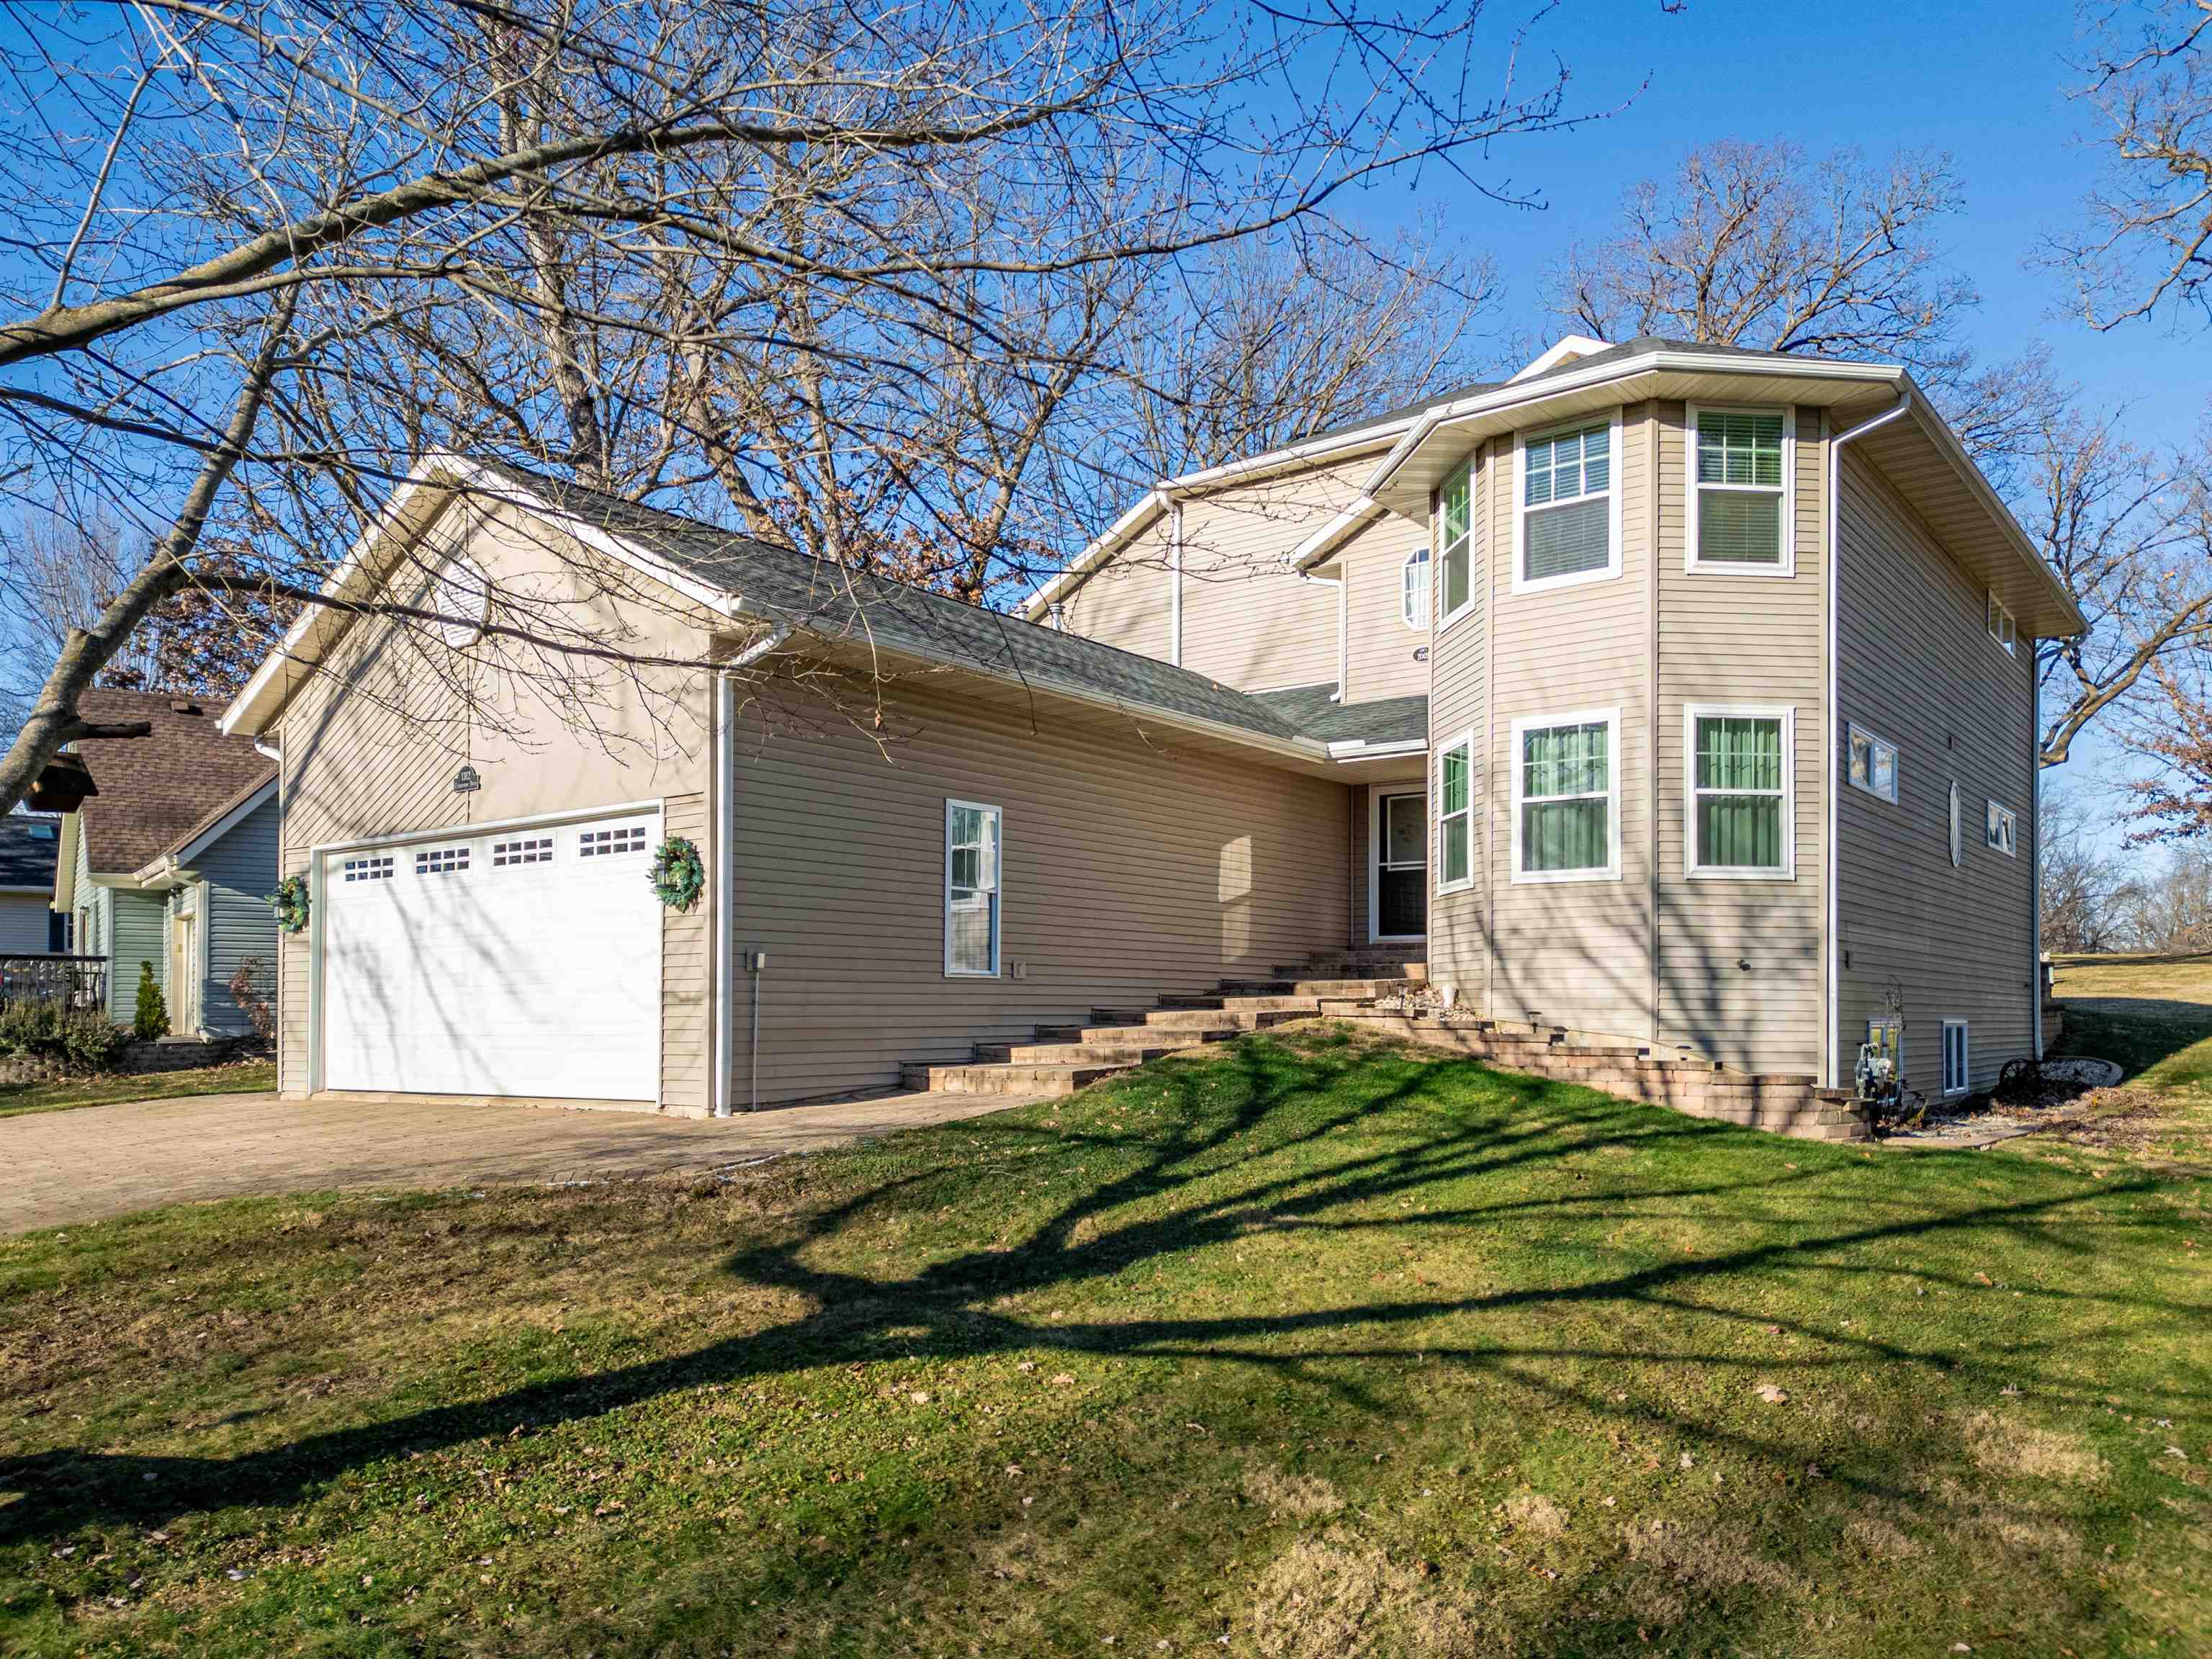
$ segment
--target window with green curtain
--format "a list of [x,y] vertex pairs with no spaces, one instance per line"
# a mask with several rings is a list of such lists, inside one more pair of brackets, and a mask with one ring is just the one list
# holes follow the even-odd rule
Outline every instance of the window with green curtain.
[[1693,721],[1696,862],[1698,868],[1778,870],[1785,868],[1785,787],[1784,721],[1778,716],[1700,715]]
[[1443,493],[1442,613],[1446,617],[1455,615],[1468,605],[1472,589],[1472,468],[1462,468],[1446,485]]
[[1783,413],[1700,410],[1697,416],[1698,559],[1702,562],[1779,565],[1783,561],[1784,421]]
[[1523,581],[1534,581],[1605,568],[1610,563],[1610,422],[1529,441],[1523,447]]
[[1523,730],[1520,758],[1522,868],[1527,873],[1607,869],[1611,864],[1610,816],[1611,804],[1610,726],[1605,720]]
[[1439,761],[1437,790],[1439,848],[1438,878],[1440,888],[1467,881],[1471,874],[1471,743],[1463,742],[1443,751]]

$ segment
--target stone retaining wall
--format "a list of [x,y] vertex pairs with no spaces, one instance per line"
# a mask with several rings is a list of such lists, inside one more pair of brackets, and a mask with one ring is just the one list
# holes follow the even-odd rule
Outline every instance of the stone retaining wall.
[[106,1069],[112,1073],[131,1075],[157,1073],[206,1067],[253,1057],[266,1052],[266,1045],[255,1036],[246,1037],[125,1043]]

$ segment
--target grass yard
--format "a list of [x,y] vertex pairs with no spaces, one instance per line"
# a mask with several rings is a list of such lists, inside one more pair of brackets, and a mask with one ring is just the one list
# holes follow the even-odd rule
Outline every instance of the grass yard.
[[69,1079],[46,1083],[0,1086],[0,1117],[122,1102],[270,1091],[275,1087],[275,1063],[263,1060],[179,1072],[138,1076]]
[[2212,1650],[2212,1243],[2204,1165],[2119,1145],[2032,1139],[1986,1153],[1896,1153],[1790,1142],[1328,1035],[1250,1040],[1058,1102],[753,1171],[736,1183],[236,1201],[0,1241],[0,1647],[14,1654],[1463,1655],[2191,1655]]

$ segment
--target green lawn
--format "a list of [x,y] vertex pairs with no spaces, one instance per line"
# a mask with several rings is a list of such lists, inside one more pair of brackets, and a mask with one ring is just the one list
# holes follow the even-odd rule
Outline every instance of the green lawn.
[[152,1075],[74,1079],[33,1085],[0,1085],[0,1117],[130,1101],[172,1098],[207,1094],[263,1091],[275,1088],[274,1061],[252,1061],[239,1064]]
[[1986,1153],[1899,1153],[1784,1141],[1539,1082],[1328,1036],[1261,1039],[1161,1064],[1077,1097],[703,1183],[240,1201],[0,1242],[0,1647],[12,1653],[1456,1656],[1503,1654],[2184,1656],[2212,1649],[2212,1281],[2204,1167],[2116,1146],[2032,1139]]

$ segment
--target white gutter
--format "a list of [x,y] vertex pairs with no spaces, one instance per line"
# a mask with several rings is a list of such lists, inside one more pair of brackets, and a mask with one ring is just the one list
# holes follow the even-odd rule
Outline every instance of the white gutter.
[[1364,739],[1339,740],[1327,745],[1331,760],[1347,761],[1388,758],[1425,754],[1427,747],[1426,740],[1419,738],[1386,743],[1372,743]]
[[769,629],[769,632],[734,655],[720,671],[726,674],[751,665],[786,643],[793,631],[790,624],[777,623]]
[[1184,528],[1182,503],[1175,501],[1170,508],[1170,662],[1178,667],[1182,665],[1183,622],[1182,611],[1182,562]]
[[1838,649],[1840,465],[1842,449],[1850,440],[1897,419],[1911,406],[1911,394],[1908,389],[1891,408],[1828,439],[1826,473],[1826,589],[1824,598],[1826,665],[1824,793],[1826,822],[1824,839],[1826,996],[1822,1076],[1824,1087],[1838,1087],[1837,1038],[1839,1021],[1840,970],[1838,829],[1839,789],[1837,786],[1839,685]]
[[714,873],[712,878],[714,925],[712,958],[713,991],[712,1064],[709,1109],[717,1119],[732,1116],[731,1093],[734,1058],[731,966],[732,960],[735,903],[732,890],[735,841],[732,807],[734,781],[732,726],[734,714],[734,684],[728,673],[716,674],[714,687],[712,753],[714,770],[710,796],[714,827]]

